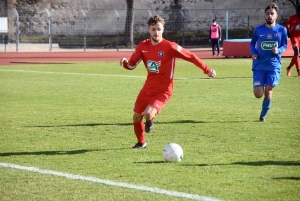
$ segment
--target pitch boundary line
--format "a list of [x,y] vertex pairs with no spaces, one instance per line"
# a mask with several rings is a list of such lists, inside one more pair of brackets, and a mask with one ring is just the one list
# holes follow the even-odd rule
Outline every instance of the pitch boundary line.
[[53,74],[70,75],[80,75],[97,76],[107,76],[120,77],[137,78],[146,78],[146,76],[136,76],[126,75],[110,74],[96,74],[82,73],[78,73],[62,72],[58,72],[42,71],[38,71],[22,70],[16,70],[4,69],[0,69],[2,71],[13,72],[17,72],[34,73],[49,74]]
[[[96,76],[115,77],[134,78],[141,78],[146,79],[146,76],[139,76],[129,75],[111,74],[101,74],[83,73],[78,73],[64,72],[60,72],[42,71],[22,70],[8,69],[7,69],[0,69],[0,71],[12,72],[16,72],[33,73],[49,74],[68,75],[79,75]],[[176,78],[175,76],[174,81],[187,80],[205,80],[209,81],[214,80],[219,80],[228,79],[226,78],[213,79],[206,77],[208,78]],[[231,79],[252,79],[252,77],[247,78],[245,77],[241,78],[237,77],[238,78],[228,78]]]
[[162,194],[176,197],[180,197],[194,200],[203,201],[222,201],[218,199],[205,196],[201,196],[196,194],[191,194],[180,192],[165,190],[163,189],[144,186],[135,185],[121,182],[116,182],[93,177],[89,177],[78,175],[66,173],[55,171],[37,168],[35,167],[22,166],[14,164],[6,163],[0,163],[0,166],[7,168],[17,169],[21,170],[25,170],[30,172],[34,172],[48,175],[52,175],[66,178],[76,180],[80,180],[103,184],[107,185],[120,187],[134,189],[144,191],[146,191],[158,194]]
[[[59,72],[43,71],[39,71],[23,70],[5,69],[0,69],[0,71],[13,72],[17,72],[34,73],[49,74],[53,74],[70,75],[80,75],[97,76],[115,77],[136,78],[141,78],[146,79],[146,76],[140,76],[128,75],[110,74],[97,74],[81,73],[77,73],[63,72]],[[210,80],[212,79],[206,78],[174,78],[174,80]]]

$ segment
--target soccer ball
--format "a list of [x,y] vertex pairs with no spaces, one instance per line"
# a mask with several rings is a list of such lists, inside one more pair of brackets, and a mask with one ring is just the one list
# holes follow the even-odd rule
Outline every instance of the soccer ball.
[[170,143],[165,146],[162,152],[163,157],[166,162],[180,162],[183,157],[183,150],[180,145],[179,145],[175,143]]

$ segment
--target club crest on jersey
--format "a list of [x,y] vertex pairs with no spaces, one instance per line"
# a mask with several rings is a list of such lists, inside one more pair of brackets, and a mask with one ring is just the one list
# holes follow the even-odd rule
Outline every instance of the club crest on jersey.
[[278,47],[278,43],[275,41],[263,41],[261,44],[261,48],[264,50],[271,50],[276,47]]
[[267,39],[272,39],[272,34],[268,34],[267,37]]
[[149,60],[147,62],[147,67],[150,72],[159,73],[159,68],[161,64],[161,61],[155,62],[157,61],[153,61]]
[[164,52],[160,51],[159,50],[158,55],[159,57],[163,57],[164,56]]
[[295,26],[295,30],[300,30],[300,25],[299,24]]

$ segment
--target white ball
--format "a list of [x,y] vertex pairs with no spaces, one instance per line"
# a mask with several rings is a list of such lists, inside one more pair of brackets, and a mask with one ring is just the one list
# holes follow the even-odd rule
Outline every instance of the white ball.
[[175,143],[170,143],[165,146],[162,153],[163,155],[164,160],[168,162],[180,162],[183,157],[183,150],[181,146]]

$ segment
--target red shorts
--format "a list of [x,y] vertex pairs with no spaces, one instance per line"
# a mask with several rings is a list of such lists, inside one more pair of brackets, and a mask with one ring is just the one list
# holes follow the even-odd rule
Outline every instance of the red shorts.
[[296,37],[291,37],[290,39],[293,49],[296,45],[299,49],[300,45],[300,36]]
[[172,95],[172,92],[168,91],[158,93],[154,94],[150,94],[145,90],[142,89],[138,95],[134,107],[134,111],[135,113],[144,114],[144,111],[148,105],[151,105],[157,110],[158,114],[160,113],[163,108],[168,102],[170,99]]

